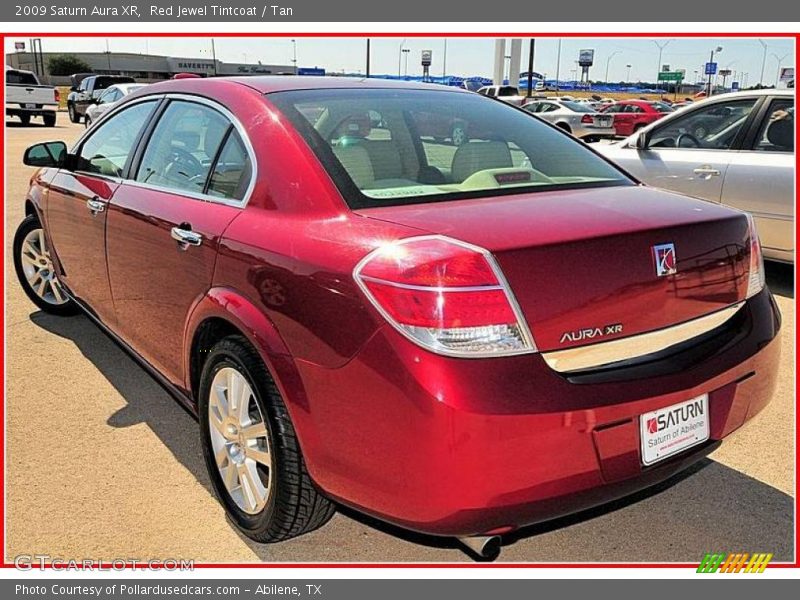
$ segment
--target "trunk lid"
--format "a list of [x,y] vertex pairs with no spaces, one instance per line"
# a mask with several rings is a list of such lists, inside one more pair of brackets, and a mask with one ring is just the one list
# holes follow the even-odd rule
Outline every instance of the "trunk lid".
[[[539,350],[550,351],[619,338],[669,327],[719,310],[746,298],[749,266],[748,223],[744,214],[721,206],[640,186],[626,186],[547,192],[480,199],[364,209],[356,212],[364,216],[416,228],[422,233],[441,234],[481,246],[494,254],[521,308]],[[677,273],[657,276],[654,246],[674,244]]]

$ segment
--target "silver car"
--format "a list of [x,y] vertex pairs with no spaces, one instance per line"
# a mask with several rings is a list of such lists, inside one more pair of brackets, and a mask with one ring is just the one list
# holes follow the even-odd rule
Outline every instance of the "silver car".
[[596,147],[600,152],[646,183],[740,209],[752,213],[756,220],[765,257],[782,262],[794,262],[794,183],[795,177],[794,132],[795,90],[760,90],[723,94],[688,106],[659,120],[620,142]]
[[125,84],[116,84],[109,87],[100,95],[96,104],[92,104],[86,110],[85,118],[84,122],[87,129],[124,97],[145,86],[147,84],[127,83]]
[[541,100],[534,100],[524,105],[523,109],[587,142],[596,141],[603,138],[612,138],[616,135],[613,123],[613,116],[600,113],[582,103],[566,100],[545,99]]

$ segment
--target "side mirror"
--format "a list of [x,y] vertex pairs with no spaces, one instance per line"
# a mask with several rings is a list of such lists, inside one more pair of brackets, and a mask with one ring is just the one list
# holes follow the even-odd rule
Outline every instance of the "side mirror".
[[634,141],[633,146],[638,150],[648,150],[650,142],[650,137],[649,132],[643,132],[645,131],[639,133],[639,134]]
[[26,149],[23,158],[23,164],[36,167],[50,167],[59,168],[63,166],[66,160],[67,154],[67,147],[65,143],[61,141],[54,141],[35,144]]

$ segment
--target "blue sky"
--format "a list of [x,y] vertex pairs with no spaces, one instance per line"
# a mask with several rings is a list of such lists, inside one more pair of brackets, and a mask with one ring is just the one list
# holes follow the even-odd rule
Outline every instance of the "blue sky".
[[[659,51],[654,39],[624,38],[563,38],[561,54],[561,79],[569,78],[580,48],[595,49],[595,64],[590,73],[590,79],[603,80],[609,56],[609,80],[626,80],[629,63],[631,80],[653,81],[657,72]],[[701,69],[713,47],[722,46],[723,50],[718,56],[719,66],[737,72],[737,80],[747,71],[749,85],[757,83],[761,73],[763,48],[757,39],[710,38],[694,39],[675,38],[669,41],[662,54],[661,63],[670,65],[672,69],[685,68],[688,81],[694,81],[694,71]],[[363,72],[365,64],[365,38],[319,38],[297,38],[298,66],[320,66],[330,71]],[[217,58],[226,62],[262,62],[266,64],[291,64],[293,45],[289,38],[215,38]],[[494,38],[450,38],[447,42],[447,73],[455,75],[491,75],[494,49]],[[211,57],[209,38],[110,38],[107,43],[112,51],[163,54],[177,56]],[[443,72],[444,38],[407,38],[404,46],[412,51],[408,55],[408,74],[421,74],[420,51],[427,48],[433,51],[432,73],[439,76]],[[372,73],[397,73],[402,38],[374,38],[372,42]],[[774,83],[778,65],[778,57],[785,57],[781,66],[793,66],[793,39],[764,39],[768,46],[764,83]],[[106,51],[106,38],[43,38],[44,52]],[[540,37],[536,42],[535,70],[554,78],[556,70],[558,39]],[[522,71],[527,67],[528,38],[523,41]],[[6,52],[13,51],[14,38],[7,38]],[[403,58],[400,71],[406,72]],[[670,38],[656,40],[662,44]]]

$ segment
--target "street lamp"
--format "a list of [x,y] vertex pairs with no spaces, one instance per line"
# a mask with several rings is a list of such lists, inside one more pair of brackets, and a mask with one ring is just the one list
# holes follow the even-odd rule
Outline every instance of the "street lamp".
[[621,53],[621,51],[615,51],[607,57],[607,60],[605,76],[605,83],[608,83],[609,71],[610,62],[612,58],[616,55]]
[[403,48],[402,52],[405,56],[405,58],[404,77],[408,77],[408,56],[411,50],[407,48]]
[[[713,83],[714,77],[712,77],[712,74],[706,73],[708,77],[707,88],[707,96],[711,97],[713,93]],[[714,63],[714,54],[722,52],[723,48],[721,46],[717,46],[716,48],[711,50],[710,59],[709,63]]]
[[672,39],[669,39],[662,43],[653,40],[654,44],[658,47],[659,51],[658,59],[657,72],[657,76],[656,83],[658,88],[660,89],[660,81],[659,76],[661,72],[662,68],[662,63],[661,65],[663,49],[670,43],[671,43]]
[[632,65],[630,64],[626,64],[627,70],[626,83],[630,83],[631,79],[631,71]]
[[294,66],[295,74],[297,74],[297,48],[296,39],[291,39],[291,42],[293,46],[293,57],[292,61]]
[[766,63],[767,53],[768,46],[763,40],[759,39],[759,43],[763,46],[763,54],[761,72],[759,83],[763,86],[765,67]]
[[777,67],[775,83],[775,88],[777,88],[779,84],[780,72],[782,62],[792,53],[783,54],[785,55],[779,57],[776,53],[772,53],[772,55],[777,61]]
[[404,38],[400,44],[398,58],[398,79],[401,75],[402,59],[403,56],[404,46],[406,42],[406,38],[405,40]]

